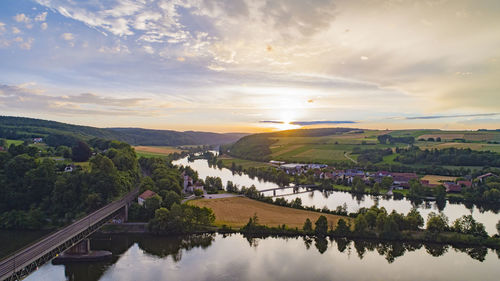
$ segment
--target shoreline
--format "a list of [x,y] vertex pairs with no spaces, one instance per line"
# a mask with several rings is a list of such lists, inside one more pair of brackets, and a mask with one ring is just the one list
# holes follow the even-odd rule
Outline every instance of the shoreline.
[[[380,242],[395,242],[408,243],[412,242],[423,243],[428,243],[458,247],[485,247],[489,249],[500,250],[500,236],[485,238],[453,232],[446,232],[434,233],[426,230],[416,231],[404,231],[400,233],[399,237],[382,237],[373,232],[360,233],[338,234],[330,232],[326,235],[317,235],[313,232],[305,232],[304,230],[262,226],[264,229],[254,232],[242,231],[242,228],[233,228],[224,226],[220,227],[215,226],[184,233],[157,233],[149,231],[147,227],[148,223],[124,223],[122,224],[106,224],[95,234],[99,235],[108,235],[112,234],[121,235],[137,235],[144,234],[158,236],[174,236],[185,235],[208,234],[240,234],[246,237],[253,238],[282,237],[304,237],[327,238],[331,239],[338,238],[344,238],[354,240],[356,239]],[[137,231],[137,226],[142,226],[144,231]]]

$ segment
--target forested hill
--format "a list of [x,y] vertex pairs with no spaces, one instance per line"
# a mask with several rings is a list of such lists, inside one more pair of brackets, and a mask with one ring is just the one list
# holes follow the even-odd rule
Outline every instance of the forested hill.
[[0,138],[13,139],[25,139],[39,137],[44,137],[49,141],[57,139],[66,141],[68,146],[75,139],[82,139],[101,138],[126,142],[132,145],[157,145],[161,146],[182,145],[226,144],[235,142],[246,134],[235,133],[223,134],[217,133],[188,131],[183,132],[168,130],[154,130],[135,128],[100,128],[75,125],[52,121],[38,119],[19,117],[0,116]]

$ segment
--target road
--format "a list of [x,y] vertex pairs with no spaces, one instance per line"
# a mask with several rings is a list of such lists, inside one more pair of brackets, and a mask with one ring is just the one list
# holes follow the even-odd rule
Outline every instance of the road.
[[345,152],[344,154],[344,158],[345,157],[349,160],[356,164],[358,164],[358,162],[349,156],[347,152]]

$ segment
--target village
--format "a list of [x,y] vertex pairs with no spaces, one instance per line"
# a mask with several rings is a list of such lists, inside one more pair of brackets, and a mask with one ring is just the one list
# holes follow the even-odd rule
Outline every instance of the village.
[[277,167],[285,172],[289,175],[301,175],[312,174],[315,179],[337,181],[341,180],[346,182],[352,184],[355,178],[360,178],[366,183],[381,183],[383,178],[388,177],[392,179],[392,184],[391,189],[409,189],[411,180],[416,180],[425,187],[434,188],[441,185],[445,187],[447,193],[460,193],[464,187],[471,187],[483,182],[487,177],[496,177],[497,175],[490,173],[483,174],[474,179],[470,176],[462,178],[433,176],[420,176],[415,173],[408,173],[381,171],[373,172],[364,171],[359,169],[353,169],[339,170],[334,167],[323,164],[317,164],[287,163],[280,161],[271,160],[269,163]]

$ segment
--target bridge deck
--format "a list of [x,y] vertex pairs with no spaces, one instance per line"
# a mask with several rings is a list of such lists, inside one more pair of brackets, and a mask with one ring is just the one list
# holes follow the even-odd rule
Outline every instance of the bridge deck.
[[62,244],[72,239],[79,234],[87,231],[86,236],[99,228],[93,229],[91,227],[101,223],[105,219],[119,210],[134,199],[138,195],[138,190],[136,189],[121,199],[113,202],[66,227],[46,237],[41,240],[22,249],[1,261],[0,262],[0,280],[8,280],[19,271],[27,267],[42,257],[48,254]]

